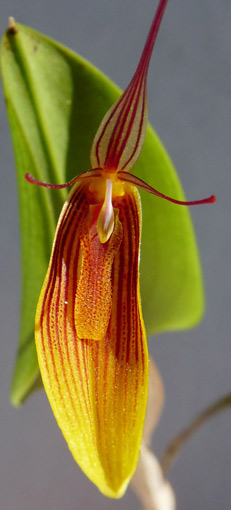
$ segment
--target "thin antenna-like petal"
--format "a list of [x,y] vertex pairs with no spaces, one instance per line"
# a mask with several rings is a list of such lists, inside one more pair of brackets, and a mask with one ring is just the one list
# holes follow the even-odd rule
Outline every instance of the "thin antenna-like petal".
[[31,175],[30,173],[26,173],[25,177],[28,182],[36,185],[50,189],[60,189],[67,188],[71,186],[78,181],[83,180],[94,177],[101,177],[102,173],[101,169],[100,168],[96,168],[83,172],[72,179],[69,182],[61,184],[53,184],[38,180]]
[[92,144],[91,153],[91,163],[93,168],[100,166],[109,171],[122,170],[130,170],[134,165],[141,151],[146,131],[148,116],[146,94],[146,88],[147,76],[150,59],[161,21],[168,0],[160,0],[158,8],[155,16],[142,54],[136,71],[130,83],[118,101],[109,109],[99,127]]
[[202,199],[191,201],[181,201],[165,195],[149,185],[139,178],[132,174],[128,174],[127,172],[124,171],[118,172],[117,177],[120,181],[127,182],[136,186],[141,189],[150,193],[160,198],[162,198],[175,204],[189,206],[207,204],[216,202],[216,196],[212,195],[209,197]]

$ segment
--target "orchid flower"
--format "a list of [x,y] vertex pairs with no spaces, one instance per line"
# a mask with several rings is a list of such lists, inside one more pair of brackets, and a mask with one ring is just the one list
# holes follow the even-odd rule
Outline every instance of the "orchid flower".
[[141,226],[141,206],[138,188],[177,204],[189,205],[214,202],[214,196],[194,202],[182,202],[166,196],[129,172],[135,164],[142,148],[148,120],[146,86],[149,63],[167,0],[160,0],[145,46],[135,73],[130,83],[118,101],[107,112],[100,125],[93,141],[90,154],[92,169],[84,172],[64,185],[47,184],[36,180],[28,173],[26,177],[29,182],[55,189],[74,185],[62,210],[58,224],[49,265],[37,307],[35,326],[36,345],[41,373],[46,392],[55,416],[74,458],[85,473],[104,495],[111,497],[119,497],[123,495],[136,467],[139,456],[148,392],[149,363],[146,334],[142,315],[139,284],[139,269]]

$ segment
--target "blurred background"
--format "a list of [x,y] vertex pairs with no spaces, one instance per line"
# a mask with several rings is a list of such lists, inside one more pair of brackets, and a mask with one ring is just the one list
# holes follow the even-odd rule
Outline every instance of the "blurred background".
[[[178,171],[188,199],[195,199],[215,193],[219,197],[216,205],[191,209],[202,261],[206,298],[206,312],[203,321],[197,328],[187,332],[162,334],[149,340],[150,351],[160,370],[165,384],[166,398],[164,412],[153,439],[153,449],[160,457],[171,438],[191,421],[193,417],[219,397],[231,391],[230,359],[231,355],[230,327],[231,323],[230,300],[231,288],[230,193],[231,189],[230,156],[231,81],[230,46],[231,3],[226,0],[195,0],[191,2],[171,0],[166,11],[151,63],[148,92],[150,121],[163,141]],[[130,489],[121,501],[105,499],[86,478],[72,459],[51,412],[45,395],[42,391],[31,397],[21,409],[12,409],[8,397],[18,335],[20,302],[20,248],[17,198],[13,155],[3,96],[1,89],[0,104],[0,140],[1,162],[0,211],[1,232],[0,253],[1,262],[0,307],[1,341],[0,370],[0,507],[5,510],[51,510],[92,508],[104,510],[140,509],[139,505]],[[157,0],[85,0],[19,0],[2,0],[0,6],[0,27],[2,35],[8,25],[8,15],[63,43],[89,60],[123,88],[127,85],[134,71],[157,4]],[[225,510],[230,508],[231,445],[230,440],[231,414],[229,410],[217,416],[200,430],[187,444],[167,475],[176,493],[179,510]]]

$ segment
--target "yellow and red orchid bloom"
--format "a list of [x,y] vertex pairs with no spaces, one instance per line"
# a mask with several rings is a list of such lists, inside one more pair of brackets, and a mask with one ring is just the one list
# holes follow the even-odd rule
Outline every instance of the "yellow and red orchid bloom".
[[136,467],[139,454],[146,408],[148,385],[148,354],[146,334],[142,316],[139,283],[139,267],[141,228],[141,205],[137,187],[176,203],[187,204],[214,202],[214,197],[195,202],[181,202],[165,196],[128,172],[134,166],[143,145],[148,119],[146,95],[146,85],[149,62],[167,0],[160,0],[138,67],[130,83],[120,98],[106,114],[94,138],[91,150],[92,169],[81,174],[65,185],[49,185],[36,180],[28,174],[27,181],[52,188],[74,185],[60,215],[47,274],[42,289],[37,307],[35,333],[38,358],[44,386],[56,419],[75,459],[84,472],[107,497],[119,497],[123,495]]

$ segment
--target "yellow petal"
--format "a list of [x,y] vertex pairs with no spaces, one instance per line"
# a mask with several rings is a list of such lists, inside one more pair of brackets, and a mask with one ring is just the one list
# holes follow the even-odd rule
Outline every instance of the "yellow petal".
[[[124,195],[113,199],[113,207],[119,211],[118,219],[122,229],[122,239],[113,253],[113,262],[109,271],[111,286],[111,304],[109,321],[106,333],[99,341],[88,338],[80,339],[77,335],[78,327],[76,309],[77,289],[86,254],[81,253],[81,244],[86,233],[86,225],[89,221],[89,232],[95,224],[88,219],[92,217],[90,209],[91,197],[88,186],[85,182],[75,187],[63,209],[58,226],[50,263],[37,308],[36,319],[36,343],[40,367],[45,389],[55,416],[71,451],[74,457],[82,469],[104,494],[110,497],[118,497],[122,496],[135,469],[139,453],[146,407],[148,380],[148,357],[145,333],[141,311],[139,285],[140,205],[138,193],[131,185],[126,184]],[[106,250],[109,242],[103,244],[98,241]]]

